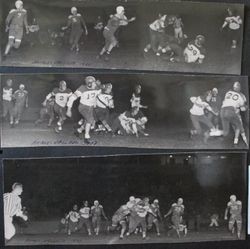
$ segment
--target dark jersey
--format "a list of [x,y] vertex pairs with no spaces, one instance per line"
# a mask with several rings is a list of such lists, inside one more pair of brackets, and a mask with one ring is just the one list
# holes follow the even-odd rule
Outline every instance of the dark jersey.
[[27,19],[27,11],[24,9],[20,10],[14,9],[12,9],[9,13],[6,19],[6,26],[18,26],[23,27],[23,26],[27,27],[28,26]]

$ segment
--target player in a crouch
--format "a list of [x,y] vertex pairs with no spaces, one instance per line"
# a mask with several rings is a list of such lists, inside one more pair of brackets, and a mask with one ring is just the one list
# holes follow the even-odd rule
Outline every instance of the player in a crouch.
[[91,208],[92,226],[93,224],[94,231],[96,235],[99,235],[101,223],[101,219],[103,216],[106,221],[107,219],[107,218],[105,214],[104,209],[102,205],[100,205],[98,200],[96,200],[95,199],[94,204]]
[[94,110],[95,112],[96,122],[100,121],[101,123],[101,125],[94,131],[100,131],[104,130],[110,132],[112,132],[109,121],[110,121],[110,109],[113,109],[114,107],[113,95],[112,90],[112,84],[110,83],[106,84],[104,84],[101,93],[97,96],[96,103],[96,107]]
[[160,232],[159,221],[160,220],[162,219],[160,209],[158,198],[157,200],[156,198],[150,206],[151,209],[153,213],[149,213],[147,219],[147,226],[148,230],[151,230],[153,226],[154,225],[156,229],[157,235],[158,236],[160,236]]
[[237,145],[239,141],[240,134],[245,144],[248,146],[248,143],[242,120],[240,113],[241,111],[244,112],[247,110],[247,103],[245,95],[241,92],[241,86],[240,82],[235,82],[232,90],[228,91],[225,95],[222,105],[221,112],[220,114],[223,128],[222,134],[224,137],[228,136],[230,128],[230,125],[232,125],[235,134],[234,139],[234,145]]
[[67,83],[64,81],[60,81],[59,83],[59,87],[54,88],[52,92],[47,95],[46,98],[43,103],[43,106],[46,106],[48,101],[53,97],[55,98],[54,110],[56,114],[57,114],[59,118],[57,123],[57,127],[55,129],[56,132],[58,133],[62,131],[62,126],[65,121],[67,118],[66,114],[67,108],[67,103],[69,99],[72,94],[72,91],[68,88],[67,87]]
[[232,49],[236,49],[239,41],[241,27],[243,23],[242,18],[238,15],[235,14],[231,8],[228,8],[227,10],[227,14],[228,14],[224,21],[223,26],[222,24],[221,30],[223,30],[227,28],[227,33],[229,37],[231,43],[230,45]]
[[68,214],[66,217],[66,218],[68,222],[68,234],[69,236],[73,233],[71,232],[76,232],[78,229],[78,224],[80,217],[80,215],[78,211],[78,206],[75,204],[73,207],[73,208]]
[[62,30],[71,29],[70,34],[69,42],[71,46],[71,51],[76,50],[76,52],[79,52],[80,48],[79,47],[79,41],[83,33],[83,29],[85,30],[85,34],[87,37],[88,33],[88,32],[86,24],[81,14],[79,13],[78,12],[76,7],[72,7],[71,10],[71,14],[68,18],[68,21],[66,26],[62,27]]
[[173,228],[176,232],[178,237],[180,238],[180,225],[182,224],[184,211],[185,208],[183,204],[183,199],[181,198],[180,197],[177,201],[177,203],[173,203],[170,209],[166,215],[164,215],[164,218],[166,218],[170,215],[171,215],[171,219],[173,226]]
[[84,120],[84,124],[79,128],[77,129],[77,133],[80,134],[84,131],[85,131],[84,138],[84,143],[91,145],[97,144],[96,143],[96,141],[90,139],[90,134],[91,126],[95,125],[94,112],[94,108],[96,105],[96,100],[97,96],[101,93],[101,88],[100,90],[101,83],[92,76],[87,76],[85,79],[85,84],[82,84],[74,93],[69,99],[68,103],[67,104],[67,116],[70,117],[72,116],[72,111],[71,111],[74,101],[76,101],[79,97],[80,99],[80,103],[78,108],[79,112]]
[[14,106],[14,122],[16,125],[19,124],[20,120],[25,109],[26,108],[28,108],[28,91],[25,90],[25,86],[24,84],[20,84],[18,90],[14,92],[13,97],[15,103]]
[[108,232],[110,232],[115,231],[120,229],[120,239],[123,239],[127,228],[127,217],[130,213],[130,211],[127,205],[122,205],[114,214],[112,217],[112,222],[111,226],[108,226]]
[[9,32],[8,41],[5,51],[5,56],[9,54],[10,51],[13,47],[17,49],[19,48],[23,37],[23,30],[25,26],[26,31],[27,35],[29,32],[29,28],[27,20],[27,12],[23,7],[23,2],[19,0],[15,2],[15,5],[16,9],[12,9],[9,13],[6,19],[6,32]]
[[80,217],[79,227],[78,230],[83,229],[81,228],[85,225],[87,229],[88,234],[90,237],[92,233],[91,232],[91,225],[90,220],[91,212],[91,208],[89,206],[88,201],[84,201],[83,206],[79,211]]
[[15,226],[13,224],[13,217],[16,216],[21,218],[26,221],[28,218],[27,216],[23,214],[22,209],[22,207],[20,195],[21,195],[23,191],[23,187],[21,183],[14,183],[12,186],[12,192],[3,194],[4,210],[4,225],[5,239],[7,243],[15,234],[16,232]]
[[[204,137],[204,142],[207,142],[207,140],[210,134],[210,132],[215,130],[215,127],[208,117],[205,114],[205,110],[206,110],[213,113],[214,115],[218,116],[218,113],[215,112],[207,102],[209,102],[211,98],[211,93],[207,92],[204,96],[192,97],[191,96],[190,100],[193,104],[192,108],[190,110],[190,118],[192,122],[193,128],[190,132],[191,136],[198,135],[203,135]],[[209,130],[204,132],[202,130],[201,124],[203,124],[208,127]]]
[[43,123],[46,119],[48,115],[49,120],[47,125],[49,128],[52,124],[52,123],[54,120],[55,113],[54,112],[55,99],[56,98],[52,97],[46,101],[46,105],[41,107],[39,115],[39,119],[35,121],[35,125],[36,125]]
[[105,54],[105,60],[109,60],[109,56],[113,48],[117,46],[118,42],[116,37],[115,36],[116,31],[117,31],[120,26],[126,26],[131,22],[135,21],[136,18],[134,17],[128,19],[125,14],[125,10],[123,6],[118,6],[116,9],[116,14],[110,16],[110,18],[108,21],[107,25],[104,27],[103,34],[105,40],[105,44],[100,53],[98,57],[98,58],[102,58]]
[[235,195],[231,195],[230,197],[230,201],[228,202],[227,207],[225,211],[225,215],[224,216],[225,220],[228,220],[228,212],[230,215],[228,226],[229,231],[233,234],[234,234],[235,230],[235,222],[237,226],[237,236],[239,240],[241,238],[242,222],[242,203],[239,199],[238,201],[237,198]]
[[2,96],[3,102],[3,118],[6,119],[9,114],[9,120],[11,128],[14,124],[14,111],[13,94],[13,81],[10,79],[9,78],[6,82],[6,86],[4,87],[3,88],[3,92]]

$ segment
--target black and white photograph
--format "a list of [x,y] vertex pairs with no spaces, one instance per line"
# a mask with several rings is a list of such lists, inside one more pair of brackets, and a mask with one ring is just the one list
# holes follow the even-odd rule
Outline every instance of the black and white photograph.
[[246,208],[247,203],[246,188],[246,155],[238,153],[229,154],[225,153],[176,154],[137,156],[123,156],[84,158],[4,160],[4,213],[5,241],[6,245],[36,245],[55,244],[59,245],[74,244],[78,245],[87,244],[120,244],[165,243],[235,240],[244,240],[246,231]]
[[179,1],[147,0],[55,0],[30,0],[20,1],[11,0],[2,2],[2,15],[1,36],[2,66],[29,67],[58,67],[142,70],[215,73],[220,74],[240,74],[241,66],[244,14],[244,5],[227,3]]
[[1,79],[2,85],[3,109],[2,148],[53,146],[88,146],[160,149],[248,149],[249,119],[248,82],[246,77],[234,76],[201,76],[153,74],[20,74],[2,75]]

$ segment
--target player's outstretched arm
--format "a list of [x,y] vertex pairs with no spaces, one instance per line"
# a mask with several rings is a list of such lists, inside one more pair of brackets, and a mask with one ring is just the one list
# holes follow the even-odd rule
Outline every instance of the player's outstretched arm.
[[227,220],[228,219],[228,215],[229,207],[227,205],[227,208],[225,210],[224,219]]

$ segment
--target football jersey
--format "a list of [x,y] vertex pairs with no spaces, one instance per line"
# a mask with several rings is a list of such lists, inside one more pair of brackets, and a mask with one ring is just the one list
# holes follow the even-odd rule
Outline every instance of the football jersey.
[[68,218],[73,222],[78,222],[78,220],[80,217],[79,213],[76,211],[70,211],[67,217],[68,220]]
[[15,90],[14,97],[16,101],[16,104],[21,104],[21,105],[25,104],[26,101],[28,96],[28,92],[25,90],[17,90],[16,92]]
[[18,215],[22,214],[22,210],[21,199],[20,197],[12,193],[6,193],[3,195],[4,205],[4,215],[12,217],[16,215]]
[[231,90],[225,94],[224,102],[223,100],[222,108],[225,107],[234,107],[236,110],[245,105],[246,101],[246,98],[244,94]]
[[82,29],[82,25],[84,21],[83,20],[82,15],[78,13],[77,15],[70,15],[68,18],[68,26],[72,26],[70,27],[75,30],[80,30]]
[[52,92],[52,96],[55,96],[55,104],[56,102],[59,106],[64,107],[66,106],[69,98],[72,95],[72,91],[71,90],[67,88],[67,89],[62,91],[60,88],[55,88]]
[[241,201],[231,202],[232,201],[228,202],[227,206],[229,209],[230,214],[233,215],[240,215],[242,210],[242,205]]
[[8,101],[12,101],[13,88],[9,88],[5,87],[3,89],[3,95],[2,96],[3,100]]
[[153,213],[157,215],[161,214],[160,213],[159,206],[154,204],[151,204],[150,207]]
[[97,206],[92,206],[91,208],[91,212],[92,216],[96,217],[100,217],[103,213],[103,209],[102,205],[98,205],[100,206],[95,207]]
[[188,63],[193,63],[198,61],[199,59],[204,58],[204,54],[205,52],[204,48],[200,47],[197,46],[193,40],[192,42],[188,43],[187,47],[184,50],[185,61]]
[[150,209],[149,206],[137,205],[136,207],[136,211],[139,217],[143,218],[146,217],[146,216]]
[[155,30],[153,31],[164,32],[165,24],[164,20],[162,19],[158,19],[154,21],[154,22],[149,25],[150,29]]
[[97,96],[101,93],[101,90],[97,88],[95,89],[88,89],[87,86],[83,85],[76,90],[75,95],[78,97],[80,97],[80,103],[84,105],[91,106],[95,106],[96,104],[96,100]]
[[10,25],[23,27],[23,25],[26,25],[27,27],[27,11],[24,9],[21,10],[13,9],[9,12],[9,16],[8,14],[6,21],[7,25]]
[[190,110],[190,113],[194,115],[201,116],[205,114],[204,109],[208,107],[210,105],[204,101],[199,97],[192,97],[190,98],[192,102],[195,102]]
[[228,23],[229,29],[234,30],[238,30],[240,27],[242,23],[242,21],[240,17],[241,16],[228,16],[230,17],[226,17],[225,20]]
[[176,28],[181,28],[183,25],[182,20],[179,18],[177,18],[173,24],[173,27]]
[[181,216],[184,212],[184,205],[179,205],[176,203],[175,202],[172,206],[172,215],[175,216]]
[[129,213],[130,212],[126,205],[122,206],[115,212],[115,213],[112,218],[112,223],[113,225],[117,225],[117,223],[123,220]]
[[80,212],[80,216],[87,219],[90,217],[90,207],[85,207],[81,208],[79,212]]
[[114,105],[113,100],[113,96],[110,94],[100,93],[97,97],[96,101],[96,105],[101,108],[113,108]]

